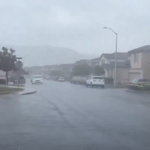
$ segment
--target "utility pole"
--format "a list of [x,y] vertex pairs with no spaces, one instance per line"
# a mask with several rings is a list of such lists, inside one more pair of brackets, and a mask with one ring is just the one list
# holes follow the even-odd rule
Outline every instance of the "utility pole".
[[118,34],[112,29],[108,27],[103,27],[104,29],[108,29],[112,31],[116,36],[115,49],[115,67],[114,80],[114,86],[116,86],[116,81],[117,77],[116,79],[117,75],[117,48],[118,38]]
[[17,57],[16,60],[17,58],[16,66],[17,70],[17,74],[18,78],[17,76],[18,80],[18,87],[19,89],[20,76],[20,69],[22,68],[23,64],[21,61],[22,57]]

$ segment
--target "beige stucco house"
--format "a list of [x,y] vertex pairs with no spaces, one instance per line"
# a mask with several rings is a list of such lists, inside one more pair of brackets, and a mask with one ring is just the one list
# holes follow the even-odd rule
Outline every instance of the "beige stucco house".
[[75,65],[76,64],[87,64],[92,67],[94,67],[98,65],[99,65],[99,58],[93,58],[95,59],[86,60],[82,60],[76,61]]
[[[118,52],[117,55],[117,62],[116,83],[119,84],[119,83],[124,84],[128,83],[134,79],[137,78],[143,78],[150,79],[150,45],[145,46],[141,47],[128,51],[128,53],[122,53]],[[115,76],[115,53],[111,53],[113,54],[103,54],[101,55],[99,63],[104,67],[105,71],[105,77],[110,77],[114,78]]]
[[[124,84],[128,83],[128,71],[130,67],[130,64],[128,58],[128,53],[122,52],[117,52],[117,63],[116,67],[117,65],[116,74],[116,83],[119,84]],[[105,77],[112,78],[114,79],[115,75],[115,53],[109,54],[105,54],[105,53],[100,56],[99,64],[105,69]]]
[[128,59],[130,62],[131,69],[130,67],[129,71],[129,81],[130,81],[136,78],[145,78],[150,79],[150,45],[148,45],[146,46],[140,47],[129,51],[128,54]]

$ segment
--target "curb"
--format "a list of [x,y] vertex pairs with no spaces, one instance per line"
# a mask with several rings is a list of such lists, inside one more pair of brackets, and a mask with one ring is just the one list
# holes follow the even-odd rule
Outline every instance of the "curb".
[[146,94],[150,94],[150,91],[137,91],[129,89],[126,89],[127,92],[137,93],[142,94],[140,93]]
[[28,95],[36,93],[38,91],[33,91],[31,92],[27,92],[19,94],[20,95]]

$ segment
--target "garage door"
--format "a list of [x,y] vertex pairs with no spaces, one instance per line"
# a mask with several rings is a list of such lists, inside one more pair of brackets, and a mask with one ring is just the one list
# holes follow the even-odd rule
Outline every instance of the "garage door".
[[129,80],[131,81],[136,78],[141,78],[141,74],[139,73],[130,73],[129,76]]

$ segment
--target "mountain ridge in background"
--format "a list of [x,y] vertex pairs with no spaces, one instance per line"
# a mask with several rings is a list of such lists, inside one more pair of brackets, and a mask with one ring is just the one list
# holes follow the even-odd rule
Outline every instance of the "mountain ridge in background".
[[16,54],[18,57],[22,57],[23,59],[24,66],[39,66],[48,65],[59,64],[74,63],[79,60],[82,59],[91,59],[97,57],[96,55],[92,55],[84,54],[78,52],[70,48],[55,47],[51,46],[30,46],[8,45],[4,46],[6,45],[0,47],[14,48],[12,49],[16,50]]

